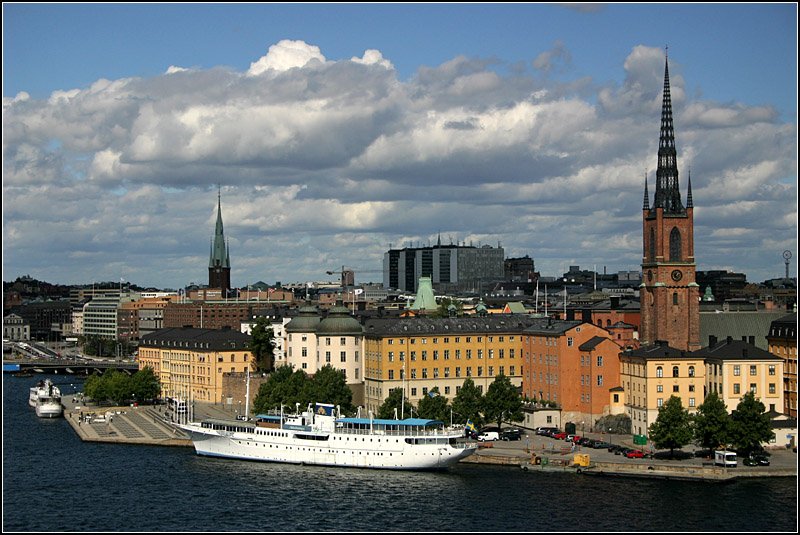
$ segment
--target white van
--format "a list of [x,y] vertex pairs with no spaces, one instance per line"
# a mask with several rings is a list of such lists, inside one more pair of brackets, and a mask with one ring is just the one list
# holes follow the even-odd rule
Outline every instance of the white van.
[[489,431],[478,434],[477,440],[482,442],[485,441],[490,441],[499,440],[499,433],[496,431]]
[[735,452],[728,451],[724,450],[715,451],[715,460],[714,464],[717,466],[730,467],[737,467],[737,457]]

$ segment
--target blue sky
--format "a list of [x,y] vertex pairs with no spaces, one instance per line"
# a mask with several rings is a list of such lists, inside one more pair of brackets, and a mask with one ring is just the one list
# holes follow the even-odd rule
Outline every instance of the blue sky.
[[[782,274],[782,250],[796,250],[796,200],[797,6],[793,4],[91,4],[3,4],[4,180],[4,281],[23,274],[64,283],[92,282],[88,278],[125,279],[161,287],[205,280],[203,264],[215,214],[215,183],[223,184],[223,215],[232,244],[233,283],[319,278],[332,265],[377,268],[387,245],[427,240],[441,232],[456,239],[503,243],[509,256],[530,254],[544,275],[558,275],[566,265],[607,266],[610,271],[637,269],[639,214],[619,208],[641,206],[642,174],[654,170],[664,46],[668,44],[683,188],[691,164],[695,204],[708,207],[696,213],[698,269],[731,269],[758,281]],[[334,87],[347,98],[287,95],[268,105],[270,117],[284,117],[283,124],[255,123],[252,141],[224,120],[235,101],[242,118],[261,117],[264,95],[288,91],[287,78],[262,77],[264,93],[252,92],[249,69],[276,46],[268,65],[288,50],[279,43],[300,43],[301,55],[320,58],[325,69],[288,62],[301,88]],[[566,252],[546,239],[559,220],[576,221],[566,198],[585,181],[604,184],[604,210],[583,202],[581,220],[616,217],[619,225],[574,231]],[[57,218],[79,236],[57,240],[73,249],[57,270],[41,250],[60,234],[38,220],[42,211],[8,210],[11,200],[24,202],[34,191],[64,199]],[[487,134],[498,120],[519,122],[543,138],[529,145],[516,138],[501,141],[480,156],[485,139],[442,138],[433,117],[441,117],[441,125],[479,125]],[[326,201],[348,214],[363,214],[360,222],[329,229],[324,222],[281,223],[306,210],[318,214]],[[168,135],[196,120],[199,113],[220,134],[211,141],[185,130],[175,153],[154,149],[179,140]],[[585,139],[592,149],[569,145],[569,132],[551,132],[537,117],[550,117],[564,126],[598,133]],[[158,214],[172,213],[188,200],[193,208],[169,223],[175,235],[153,240],[152,229],[167,230]],[[390,69],[344,74],[353,64],[366,65],[369,49]],[[510,205],[483,193],[522,184]],[[317,143],[297,151],[277,142],[285,129],[298,128],[287,140]],[[456,182],[467,153],[472,173],[462,188],[442,187]],[[216,146],[222,132],[241,137],[245,146]],[[117,227],[124,207],[136,209],[137,224]],[[156,102],[157,114],[144,105],[114,107],[122,99]],[[632,126],[631,137],[599,141],[599,133],[618,133]],[[497,217],[511,209],[523,223],[497,224]],[[178,68],[189,89],[179,90],[169,68]],[[545,155],[554,154],[569,164],[551,168]],[[87,218],[87,206],[109,206],[95,218]],[[152,257],[168,258],[166,269],[152,270]],[[616,243],[627,248],[595,250],[589,244]],[[258,192],[265,192],[272,218],[264,215]],[[259,129],[276,137],[275,146],[257,138]],[[445,153],[435,158],[422,149],[439,144]],[[423,199],[444,217],[422,212]],[[342,128],[319,138],[320,125]],[[120,239],[128,243],[126,260],[115,245]],[[396,213],[416,211],[415,221],[402,220]],[[172,110],[182,110],[169,125],[164,117]],[[732,206],[750,221],[736,223]],[[727,142],[730,154],[713,145]],[[347,219],[332,208],[330,217]]]

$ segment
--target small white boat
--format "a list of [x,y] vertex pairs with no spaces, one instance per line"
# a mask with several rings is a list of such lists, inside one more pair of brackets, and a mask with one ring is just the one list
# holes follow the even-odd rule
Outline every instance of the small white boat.
[[43,418],[53,418],[62,416],[63,412],[63,407],[61,403],[61,396],[60,389],[56,386],[48,378],[42,382],[43,386],[38,388],[37,397],[35,408],[37,416]]

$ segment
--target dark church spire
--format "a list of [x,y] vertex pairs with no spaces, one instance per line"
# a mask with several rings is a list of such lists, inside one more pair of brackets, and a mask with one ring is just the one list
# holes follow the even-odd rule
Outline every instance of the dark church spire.
[[658,165],[656,173],[656,188],[653,209],[662,208],[666,214],[679,214],[686,213],[681,201],[679,186],[678,173],[672,110],[668,66],[668,57],[665,61],[665,70],[659,146],[658,155]]
[[229,255],[227,251],[223,228],[223,223],[221,213],[221,191],[218,190],[218,211],[214,237],[210,253],[209,268],[219,267],[230,268],[230,264]]
[[644,191],[643,210],[648,211],[650,208],[648,189],[647,172],[645,172],[645,182]]
[[687,208],[693,208],[692,188],[691,183],[691,169],[689,169],[688,180],[687,202]]

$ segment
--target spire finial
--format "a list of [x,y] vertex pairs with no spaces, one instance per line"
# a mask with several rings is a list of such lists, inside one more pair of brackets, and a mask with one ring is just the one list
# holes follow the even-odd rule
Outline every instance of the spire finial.
[[647,169],[645,169],[645,176],[644,174],[645,182],[644,192],[643,209],[646,211],[650,209],[649,202],[648,186],[647,173]]

